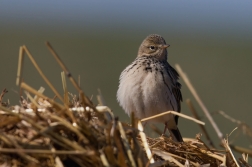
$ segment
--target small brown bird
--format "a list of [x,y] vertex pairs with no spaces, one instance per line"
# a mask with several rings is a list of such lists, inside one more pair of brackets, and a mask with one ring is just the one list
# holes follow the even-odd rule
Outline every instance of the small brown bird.
[[[175,69],[168,64],[167,59],[168,54],[166,48],[170,46],[165,42],[164,38],[157,34],[153,34],[146,37],[143,41],[139,48],[137,58],[121,73],[120,78],[119,88],[117,92],[117,99],[119,103],[129,116],[133,111],[137,118],[141,119],[155,115],[167,111],[175,111],[180,112],[181,108],[180,104],[182,100],[181,90],[181,85],[178,81],[179,76]],[[161,122],[165,124],[164,134],[167,128],[168,129],[172,138],[174,141],[183,142],[183,140],[179,130],[177,126],[178,122],[178,117],[171,114],[168,114],[151,120],[151,121],[156,122]]]

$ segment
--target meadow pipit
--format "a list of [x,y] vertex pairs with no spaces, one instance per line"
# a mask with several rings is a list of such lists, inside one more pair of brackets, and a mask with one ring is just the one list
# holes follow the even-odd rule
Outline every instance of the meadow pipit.
[[[181,89],[181,85],[178,81],[179,76],[175,69],[167,62],[167,58],[168,54],[166,48],[170,46],[165,42],[164,38],[159,35],[153,34],[146,37],[143,41],[139,48],[137,58],[128,66],[123,71],[120,76],[120,81],[119,88],[117,92],[117,98],[119,103],[129,116],[133,111],[137,118],[141,119],[155,115],[167,111],[175,111],[180,112],[181,108],[180,102],[182,101]],[[163,116],[155,118],[150,121],[157,122],[161,122],[165,124],[164,133],[168,129],[172,138],[174,141],[183,142],[183,140],[179,130],[177,126],[178,122],[178,117],[171,114],[168,114]]]

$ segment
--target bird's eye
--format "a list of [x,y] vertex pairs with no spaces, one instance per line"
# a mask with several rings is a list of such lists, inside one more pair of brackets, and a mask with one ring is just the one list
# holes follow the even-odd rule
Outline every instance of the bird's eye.
[[152,50],[156,49],[155,48],[155,46],[150,46],[149,48]]

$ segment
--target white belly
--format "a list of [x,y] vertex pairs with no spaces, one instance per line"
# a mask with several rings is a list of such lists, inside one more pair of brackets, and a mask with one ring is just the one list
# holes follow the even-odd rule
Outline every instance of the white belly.
[[[140,68],[136,66],[132,68],[128,67],[126,69],[121,75],[119,88],[117,94],[117,98],[120,104],[128,115],[132,112],[134,112],[136,116],[140,119],[158,114],[167,111],[177,111],[177,106],[175,98],[172,92],[171,78],[167,73],[161,66],[156,70],[153,68],[150,73],[150,70],[143,69],[146,67],[140,67]],[[152,121],[157,122],[165,122],[170,120],[174,116],[170,115],[165,115],[152,120]],[[160,72],[162,70],[163,74]]]

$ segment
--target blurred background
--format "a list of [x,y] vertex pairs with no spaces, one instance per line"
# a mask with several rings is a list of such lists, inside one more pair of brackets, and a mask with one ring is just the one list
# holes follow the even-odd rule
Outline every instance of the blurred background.
[[[4,100],[9,100],[12,106],[19,103],[18,88],[15,84],[19,49],[20,45],[26,45],[45,74],[57,89],[62,93],[62,86],[60,73],[61,69],[45,46],[45,41],[49,41],[60,56],[76,79],[81,75],[81,86],[88,97],[95,99],[98,93],[97,89],[101,89],[105,102],[121,120],[129,122],[129,119],[118,104],[116,98],[119,76],[122,70],[135,59],[139,45],[146,36],[153,33],[161,34],[170,46],[168,50],[169,54],[169,63],[174,66],[177,62],[187,74],[224,135],[229,134],[237,125],[219,115],[217,111],[222,110],[236,119],[251,126],[252,67],[252,1],[154,1],[123,2],[111,1],[31,1],[26,0],[22,1],[0,1],[0,78],[0,89],[8,88],[9,93],[5,95]],[[50,97],[55,96],[41,78],[27,57],[25,57],[23,79],[28,84],[37,89],[41,86],[46,88],[45,94]],[[206,127],[215,142],[215,146],[219,144],[218,137],[191,94],[183,81],[181,80],[183,86],[182,90],[184,101],[182,105],[182,113],[192,115],[185,102],[187,98],[191,99],[203,121],[206,122]],[[178,124],[183,137],[193,137],[200,132],[198,125],[181,117]],[[249,147],[251,138],[245,136],[241,127],[231,135],[230,140],[235,140],[235,144],[245,147]],[[69,91],[74,94],[78,93],[68,81]]]

